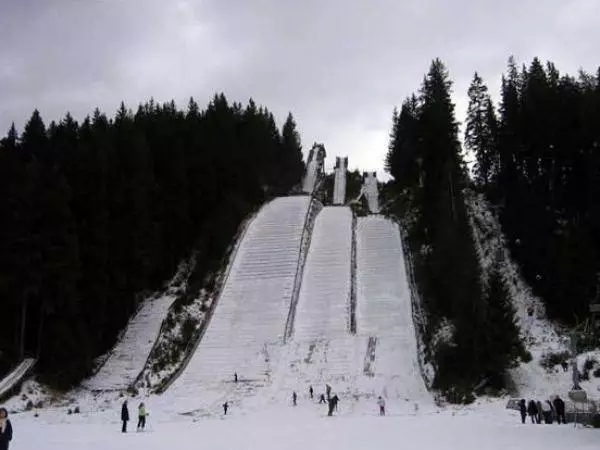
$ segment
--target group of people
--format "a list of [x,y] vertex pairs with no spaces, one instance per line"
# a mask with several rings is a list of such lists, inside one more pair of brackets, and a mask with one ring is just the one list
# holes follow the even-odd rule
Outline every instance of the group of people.
[[[145,406],[142,401],[138,406],[138,418],[137,431],[144,431],[146,424],[146,419],[148,415]],[[128,406],[128,399],[123,402],[121,413],[122,429],[123,434],[127,432],[127,423],[130,419],[129,411]]]
[[522,423],[525,423],[527,415],[531,418],[531,422],[537,424],[542,423],[542,419],[547,424],[551,424],[555,419],[558,424],[566,423],[565,412],[565,403],[558,395],[552,400],[549,399],[543,402],[532,400],[530,400],[527,404],[525,399],[521,399],[519,402],[519,407]]

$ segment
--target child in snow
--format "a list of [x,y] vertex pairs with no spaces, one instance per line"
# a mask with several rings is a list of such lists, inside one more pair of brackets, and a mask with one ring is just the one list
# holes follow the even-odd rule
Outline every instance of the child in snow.
[[12,426],[10,421],[8,418],[8,411],[4,408],[0,408],[0,450],[8,450],[9,446],[9,442],[12,440],[13,432]]
[[384,416],[385,414],[385,400],[380,396],[379,395],[377,403],[379,407],[379,414],[380,416]]
[[147,414],[144,403],[143,402],[139,404],[138,409],[138,418],[137,431],[144,430],[146,422],[146,418]]

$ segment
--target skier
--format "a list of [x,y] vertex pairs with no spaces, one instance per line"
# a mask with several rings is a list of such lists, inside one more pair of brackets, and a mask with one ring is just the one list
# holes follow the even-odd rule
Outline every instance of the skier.
[[531,419],[532,423],[536,423],[537,417],[538,412],[536,403],[534,400],[530,400],[528,404],[527,412]]
[[556,413],[557,423],[562,424],[560,423],[566,424],[565,411],[565,405],[563,400],[557,395],[553,402],[554,408]]
[[322,394],[320,395],[319,404],[326,403],[325,396],[326,395]]
[[337,406],[338,406],[339,399],[337,395],[337,394],[333,396],[331,400],[332,400],[335,412],[336,411],[338,410]]
[[310,385],[309,388],[309,393],[310,399],[313,399],[313,395],[314,391],[312,385]]
[[236,371],[234,374],[234,382],[237,383],[238,381],[238,375]]
[[128,407],[127,408],[128,401],[126,399],[123,403],[121,413],[122,427],[122,431],[124,434],[127,430],[127,423],[129,420],[129,414]]
[[526,420],[527,412],[526,400],[525,399],[521,399],[519,402],[519,408],[521,416],[522,423],[524,424]]
[[294,390],[292,396],[293,406],[297,406],[297,395],[295,391]]
[[0,450],[8,450],[9,446],[9,442],[12,440],[13,432],[12,426],[10,421],[8,418],[8,411],[4,408],[0,408]]
[[385,400],[380,396],[379,395],[377,403],[379,407],[379,414],[380,416],[384,416],[385,414]]
[[561,366],[563,370],[563,372],[567,372],[568,370],[569,365],[567,361],[563,361],[562,363],[561,361]]
[[226,401],[223,405],[224,415],[228,414],[227,413],[228,407],[228,402]]
[[137,431],[142,431],[145,429],[146,419],[147,414],[145,406],[143,402],[139,404],[138,409],[138,418]]

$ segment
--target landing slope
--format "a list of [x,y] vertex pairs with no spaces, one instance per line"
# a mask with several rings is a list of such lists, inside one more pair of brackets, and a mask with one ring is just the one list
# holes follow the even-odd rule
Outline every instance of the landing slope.
[[[279,197],[263,207],[249,226],[237,253],[208,329],[184,372],[166,392],[171,396],[175,396],[181,404],[183,398],[190,407],[212,407],[223,399],[242,394],[266,383],[270,380],[273,362],[281,348],[287,316],[289,311],[305,222],[311,200],[309,196]],[[233,372],[239,373],[239,383],[233,383]]]
[[159,333],[162,322],[165,318],[170,307],[176,297],[176,293],[170,293],[158,298],[148,299],[137,313],[130,321],[121,339],[116,345],[107,360],[97,374],[83,383],[84,387],[94,390],[115,390],[127,388],[136,378],[143,369],[149,354]]
[[387,397],[413,401],[417,400],[430,399],[423,381],[418,363],[417,346],[412,316],[411,298],[405,270],[401,238],[397,224],[380,216],[370,216],[358,219],[356,234],[357,270],[356,274],[357,310],[357,334],[368,339],[364,363],[363,390],[382,394]]

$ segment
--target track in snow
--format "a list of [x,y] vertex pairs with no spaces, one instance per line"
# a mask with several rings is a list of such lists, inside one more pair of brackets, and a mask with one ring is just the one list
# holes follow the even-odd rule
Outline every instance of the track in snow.
[[130,321],[121,340],[117,343],[107,360],[96,374],[88,380],[84,381],[83,386],[92,390],[114,390],[125,389],[134,382],[136,378],[143,369],[154,343],[158,336],[162,322],[165,318],[170,307],[177,296],[168,294],[161,297],[147,300],[142,307]]
[[369,341],[365,350],[365,372],[369,376],[362,380],[362,390],[377,395],[381,393],[387,397],[415,401],[431,400],[419,369],[416,338],[413,322],[410,292],[406,276],[402,246],[398,225],[387,219],[376,215],[358,219],[356,235],[357,255],[357,334]]
[[[203,411],[214,411],[225,399],[235,402],[270,382],[273,369],[281,350],[286,322],[289,311],[305,222],[311,201],[309,196],[279,197],[263,207],[249,226],[239,248],[210,323],[203,338],[185,370],[167,391],[167,396],[192,411],[196,415],[201,415]],[[239,382],[233,383],[233,373],[238,372]]]
[[19,384],[36,363],[36,359],[32,358],[25,358],[9,373],[0,381],[0,398],[1,398]]

